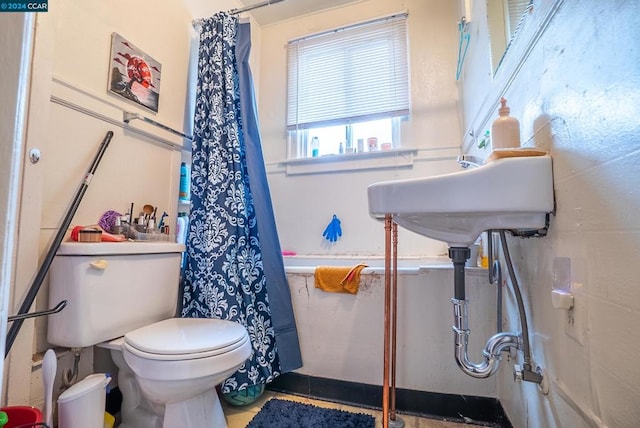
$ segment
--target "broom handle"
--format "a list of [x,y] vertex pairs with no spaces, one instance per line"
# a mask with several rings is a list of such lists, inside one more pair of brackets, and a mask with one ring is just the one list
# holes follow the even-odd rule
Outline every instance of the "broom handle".
[[[96,155],[62,222],[45,258],[30,288],[21,305],[17,315],[26,314],[33,303],[52,262],[82,199],[105,152],[113,136],[113,131],[108,131],[100,146]],[[17,319],[12,323],[6,338],[5,359],[9,353],[23,323],[25,319]]]

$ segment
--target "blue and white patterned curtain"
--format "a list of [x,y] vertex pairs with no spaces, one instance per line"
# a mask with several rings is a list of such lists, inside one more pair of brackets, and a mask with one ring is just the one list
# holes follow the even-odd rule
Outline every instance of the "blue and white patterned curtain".
[[237,41],[238,19],[226,13],[219,13],[203,22],[200,34],[200,41],[194,124],[194,139],[192,148],[191,205],[184,284],[182,316],[225,319],[238,322],[246,327],[250,335],[253,351],[249,360],[234,374],[223,383],[222,388],[225,393],[261,383],[267,383],[280,374],[280,366],[267,290],[256,217],[247,169],[246,153],[242,129],[235,47]]

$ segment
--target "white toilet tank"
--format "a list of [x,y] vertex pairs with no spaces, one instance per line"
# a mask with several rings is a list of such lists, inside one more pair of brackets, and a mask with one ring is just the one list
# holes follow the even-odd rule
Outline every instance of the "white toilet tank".
[[178,293],[181,255],[185,245],[159,241],[147,242],[107,242],[91,243],[65,242],[60,245],[49,272],[49,301],[52,308],[63,300],[68,300],[67,306],[60,312],[49,316],[47,340],[50,344],[67,347],[87,347],[121,336],[134,329],[175,316]]

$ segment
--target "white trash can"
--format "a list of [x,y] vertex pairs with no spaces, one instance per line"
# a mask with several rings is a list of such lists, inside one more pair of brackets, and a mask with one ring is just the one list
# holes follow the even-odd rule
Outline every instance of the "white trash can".
[[106,387],[112,379],[104,374],[93,374],[88,376],[83,380],[73,385],[58,397],[58,428],[103,428],[104,424],[104,420],[106,397]]

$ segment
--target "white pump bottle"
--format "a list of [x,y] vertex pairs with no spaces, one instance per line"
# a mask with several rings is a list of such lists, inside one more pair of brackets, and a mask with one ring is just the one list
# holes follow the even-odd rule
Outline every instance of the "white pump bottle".
[[493,123],[491,127],[491,142],[493,150],[500,149],[520,148],[520,128],[518,120],[516,118],[509,116],[510,109],[506,104],[507,100],[503,97],[501,100],[501,106],[499,110],[499,116]]

